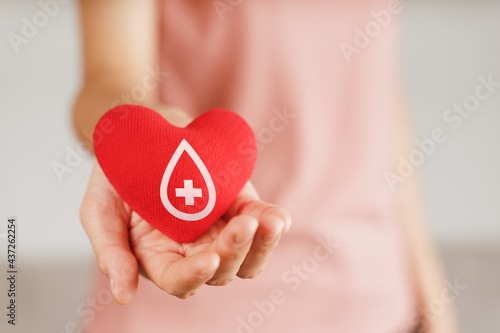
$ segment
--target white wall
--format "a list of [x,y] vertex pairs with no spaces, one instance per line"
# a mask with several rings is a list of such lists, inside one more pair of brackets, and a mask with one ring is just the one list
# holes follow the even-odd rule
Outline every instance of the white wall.
[[83,162],[70,174],[64,175],[63,182],[59,182],[51,166],[52,161],[64,162],[67,146],[75,148],[77,142],[70,125],[70,109],[81,78],[77,9],[75,0],[61,6],[59,12],[26,44],[20,45],[19,52],[15,53],[7,37],[8,32],[20,34],[24,16],[30,19],[41,10],[37,1],[1,1],[0,6],[0,139],[0,233],[5,232],[6,218],[12,215],[17,217],[19,222],[18,249],[20,261],[46,261],[51,258],[90,258],[91,252],[89,243],[79,223],[78,212],[91,164],[89,160]]
[[465,241],[500,240],[500,145],[500,88],[488,99],[481,103],[480,108],[455,131],[442,118],[445,111],[456,103],[461,103],[468,95],[473,94],[478,82],[477,77],[491,75],[500,83],[500,1],[414,1],[406,6],[403,50],[406,79],[418,138],[422,139],[430,136],[432,129],[442,127],[449,137],[423,165],[427,204],[433,229],[440,240],[448,242]]
[[[37,1],[0,1],[0,233],[5,233],[6,217],[13,215],[19,218],[19,253],[25,261],[34,261],[67,258],[76,261],[89,259],[92,255],[89,243],[78,221],[78,211],[92,162],[86,159],[59,183],[50,165],[55,161],[64,162],[67,147],[75,149],[77,142],[71,131],[69,113],[73,99],[81,79],[79,40],[75,1],[60,6],[60,10],[16,55],[7,37],[8,32],[20,33],[23,17],[31,18],[40,8]],[[434,127],[445,127],[442,117],[443,112],[455,102],[459,102],[474,91],[477,76],[492,74],[500,80],[500,22],[498,18],[500,4],[494,1],[442,2],[422,1],[409,3],[405,10],[404,56],[409,93],[419,139],[426,137]],[[500,90],[456,131],[447,129],[450,138],[423,165],[427,198],[433,228],[440,242],[500,240],[500,177],[496,174],[500,167],[499,149],[500,135]]]

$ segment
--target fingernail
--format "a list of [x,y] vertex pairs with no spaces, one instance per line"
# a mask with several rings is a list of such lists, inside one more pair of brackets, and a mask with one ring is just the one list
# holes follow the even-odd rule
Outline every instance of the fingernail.
[[243,245],[247,243],[252,240],[254,235],[253,234],[236,234],[234,237],[234,243],[237,245]]
[[289,231],[291,226],[291,223],[285,223],[284,221],[283,228],[283,232],[281,233],[285,233]]
[[270,232],[262,235],[262,241],[266,243],[271,243],[273,242],[283,233],[286,226],[284,221],[278,218],[272,218],[276,221],[274,227],[274,229],[271,229]]
[[204,279],[211,275],[212,273],[213,275],[213,270],[212,268],[208,269],[209,268],[205,268],[201,270],[200,269],[199,275],[198,273],[200,279]]
[[110,278],[110,284],[112,293],[115,299],[117,299],[116,283],[114,279],[112,278]]
[[266,243],[271,243],[277,240],[278,238],[281,234],[277,233],[279,234],[266,234],[262,235],[262,240]]
[[218,267],[218,262],[212,262],[211,264],[200,269],[199,273],[198,274],[200,279],[203,279],[214,274],[215,269]]

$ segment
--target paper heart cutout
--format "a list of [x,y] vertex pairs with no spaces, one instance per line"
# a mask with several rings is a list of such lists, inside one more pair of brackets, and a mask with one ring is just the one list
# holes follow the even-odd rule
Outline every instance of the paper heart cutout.
[[191,242],[201,235],[225,213],[251,175],[255,163],[257,151],[254,134],[246,122],[238,115],[230,111],[222,109],[213,109],[199,116],[185,128],[173,126],[155,111],[138,105],[122,105],[112,109],[102,116],[94,131],[94,148],[97,159],[106,176],[121,198],[139,215],[157,229],[177,242]]

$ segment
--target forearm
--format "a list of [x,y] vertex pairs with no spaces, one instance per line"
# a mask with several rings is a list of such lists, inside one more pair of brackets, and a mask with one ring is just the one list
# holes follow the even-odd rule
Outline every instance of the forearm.
[[[83,71],[84,81],[80,92],[75,102],[73,112],[73,122],[77,135],[82,139],[92,133],[96,124],[101,116],[112,107],[121,104],[135,103],[150,106],[157,104],[159,81],[164,78],[158,71],[157,47],[158,41],[157,0],[82,0],[78,3],[80,7],[83,59]],[[133,95],[134,90],[140,90],[141,95],[131,99],[125,97]]]
[[113,107],[119,105],[133,103],[155,108],[159,103],[156,90],[150,91],[145,98],[141,98],[140,102],[129,98],[132,86],[134,87],[133,83],[121,84],[115,80],[90,78],[83,86],[75,101],[73,109],[73,123],[75,132],[81,140],[86,140],[93,131],[98,121],[103,114]]
[[[453,302],[457,297],[446,282],[447,280],[437,249],[432,241],[431,234],[427,226],[427,221],[422,204],[418,180],[408,180],[404,187],[400,205],[402,218],[404,225],[405,242],[407,246],[409,261],[412,268],[412,273],[418,304],[418,318],[425,333],[458,333]],[[448,283],[454,284],[453,278]]]
[[[184,127],[192,121],[192,117],[182,110],[172,107],[163,105],[160,101],[158,89],[150,89],[139,102],[130,97],[132,88],[138,86],[132,83],[126,84],[119,84],[114,81],[102,80],[90,80],[86,85],[84,85],[75,102],[73,110],[73,122],[75,131],[79,138],[83,142],[90,143],[89,141],[96,125],[101,116],[113,107],[124,104],[137,104],[151,108],[159,113],[172,124],[180,127]],[[94,150],[91,146],[87,149]]]
[[[395,194],[398,201],[399,215],[402,222],[402,230],[406,247],[417,299],[417,315],[422,326],[423,330],[418,332],[433,333],[458,333],[458,328],[456,322],[453,304],[448,300],[451,300],[449,286],[445,283],[446,277],[436,248],[432,239],[428,224],[428,219],[426,215],[420,176],[418,169],[412,176],[405,178],[404,183],[399,184]],[[410,123],[406,102],[400,99],[395,108],[395,115],[397,132],[395,134],[395,155],[408,156],[414,149],[412,144],[414,136]]]

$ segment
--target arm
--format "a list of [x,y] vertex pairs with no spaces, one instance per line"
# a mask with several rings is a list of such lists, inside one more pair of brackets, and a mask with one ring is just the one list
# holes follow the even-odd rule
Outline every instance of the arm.
[[[420,177],[418,172],[412,176],[405,179],[404,184],[400,184],[396,191],[400,216],[403,223],[403,231],[407,248],[418,301],[418,313],[424,333],[458,333],[453,304],[445,304],[446,308],[442,313],[433,313],[429,308],[434,300],[442,299],[443,291],[448,287],[444,284],[445,276],[436,248],[432,241],[431,233],[428,226],[424,208]],[[398,129],[395,150],[397,155],[408,156],[414,148],[411,144],[414,137],[407,114],[399,110],[409,109],[405,106],[397,111],[396,117],[397,121],[396,125]],[[400,106],[405,104],[400,102]]]
[[[115,104],[127,104],[127,100],[121,96],[129,95],[134,87],[142,87],[145,79],[151,80],[148,69],[157,71],[158,65],[158,38],[157,1],[153,0],[80,0],[83,43],[84,83],[75,103],[73,113],[74,127],[78,136],[83,140],[85,133],[91,133],[100,117]],[[136,104],[141,104],[152,108],[159,112],[172,123],[182,126],[190,122],[190,118],[187,114],[176,109],[163,106],[159,101],[158,85],[148,84],[147,95],[140,101],[132,101]],[[158,80],[163,79],[159,75]]]
[[[92,131],[100,117],[109,109],[113,102],[123,94],[129,92],[135,85],[139,85],[146,74],[145,69],[156,64],[156,27],[155,12],[156,0],[110,0],[106,1],[92,0],[81,0],[80,4],[83,39],[83,47],[84,79],[83,86],[74,106],[74,125],[78,135],[82,136],[82,131]],[[154,103],[157,95],[157,91],[149,91],[145,103]]]
[[[261,201],[250,183],[245,186],[223,218],[219,220],[203,235],[192,243],[179,244],[160,233],[129,208],[118,195],[96,162],[80,211],[83,226],[92,244],[100,268],[110,279],[113,295],[118,303],[123,304],[130,302],[137,288],[139,271],[163,290],[180,298],[185,298],[196,294],[203,284],[218,285],[227,284],[237,276],[243,278],[253,278],[261,272],[267,260],[277,244],[282,233],[289,229],[291,220],[287,212],[281,208]],[[127,104],[119,98],[124,93],[129,94],[134,87],[142,85],[147,68],[157,68],[157,43],[156,0],[80,0],[84,46],[84,83],[74,107],[74,126],[80,138],[84,139],[84,133],[91,133],[99,118],[114,104]],[[150,89],[144,99],[135,103],[151,107],[162,114],[167,120],[178,126],[186,125],[191,118],[181,111],[161,106],[159,102],[157,89]]]

